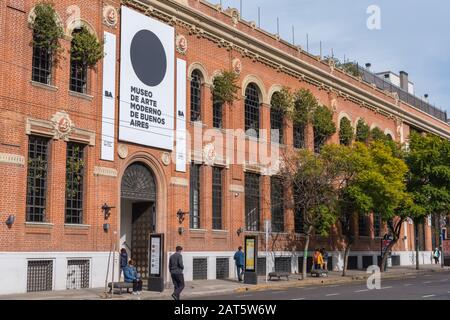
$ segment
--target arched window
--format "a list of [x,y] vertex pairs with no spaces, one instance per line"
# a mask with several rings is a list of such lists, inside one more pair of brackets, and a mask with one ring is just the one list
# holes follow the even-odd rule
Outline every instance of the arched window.
[[279,105],[278,101],[281,101],[278,98],[281,93],[277,92],[273,94],[271,101],[271,110],[270,114],[271,130],[272,130],[271,135],[271,142],[282,143],[283,141],[283,123],[284,113],[283,106]]
[[[259,108],[260,104],[258,87],[254,83],[250,83],[246,88],[245,97],[246,95],[245,102],[245,130],[247,135],[257,137],[259,136]],[[248,132],[246,131],[251,130]]]
[[[215,92],[213,94],[213,127],[216,128],[222,128],[223,124],[223,101],[217,96]],[[216,80],[214,80],[214,88],[216,88]]]
[[50,85],[52,81],[52,68],[53,56],[50,49],[45,47],[36,45],[39,41],[37,33],[34,29],[33,31],[33,47],[32,70],[32,80],[41,83],[45,84]]
[[387,136],[386,137],[388,141],[393,141],[393,138],[391,134],[389,133],[385,135]]
[[[83,93],[87,93],[87,86],[88,66],[80,61],[74,58],[72,53],[71,55],[70,66],[70,90],[74,92]],[[89,32],[83,27],[74,30],[72,34],[74,38],[78,33]],[[74,41],[72,39],[72,49],[74,45]]]
[[199,70],[194,70],[191,75],[191,121],[200,121],[201,119],[201,108],[202,86],[202,76]]

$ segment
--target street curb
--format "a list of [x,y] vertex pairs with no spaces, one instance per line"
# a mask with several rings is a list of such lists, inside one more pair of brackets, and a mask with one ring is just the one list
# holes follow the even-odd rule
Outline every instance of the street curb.
[[[331,279],[323,278],[319,281],[314,279],[302,280],[285,282],[282,284],[275,285],[273,284],[264,284],[234,289],[234,293],[240,293],[261,291],[268,290],[276,290],[289,288],[304,287],[308,286],[317,285],[339,284],[366,281],[370,276],[370,274],[360,274],[352,276],[348,276],[345,278],[341,278]],[[425,270],[411,271],[392,274],[382,274],[382,280],[401,278],[411,276],[432,272],[447,272],[450,270],[442,269],[437,270],[433,269],[431,270]]]

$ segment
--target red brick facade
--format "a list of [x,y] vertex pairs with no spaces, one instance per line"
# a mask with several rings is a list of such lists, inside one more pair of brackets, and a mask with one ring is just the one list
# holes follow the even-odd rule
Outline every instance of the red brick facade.
[[[238,235],[237,230],[244,226],[245,195],[234,190],[244,187],[244,166],[232,164],[225,169],[223,197],[223,230],[212,230],[211,199],[212,166],[204,165],[201,170],[201,230],[189,230],[189,216],[180,225],[176,214],[178,210],[189,211],[189,175],[175,171],[175,164],[164,165],[161,159],[163,151],[118,141],[116,136],[115,162],[100,161],[102,121],[102,63],[88,73],[88,94],[76,94],[69,91],[70,37],[62,39],[63,57],[55,69],[51,86],[31,82],[32,56],[32,31],[28,24],[29,14],[38,0],[5,0],[0,7],[0,153],[22,157],[19,161],[0,161],[0,178],[2,185],[0,192],[0,241],[3,252],[110,252],[114,229],[120,234],[121,200],[120,195],[121,177],[129,165],[137,161],[145,163],[154,173],[157,185],[156,231],[166,234],[166,249],[171,252],[176,245],[183,245],[185,252],[230,252],[243,243],[243,234]],[[259,86],[262,104],[260,115],[262,129],[270,129],[270,100],[273,93],[282,86],[310,89],[321,103],[333,109],[336,124],[345,114],[354,126],[359,118],[392,134],[395,140],[406,140],[411,126],[450,137],[450,129],[448,125],[341,71],[247,23],[239,22],[234,27],[231,15],[199,0],[154,2],[154,10],[147,13],[165,22],[171,17],[177,33],[186,36],[188,46],[186,54],[175,53],[177,57],[186,60],[191,72],[197,65],[203,74],[202,116],[204,129],[212,128],[212,97],[209,89],[213,77],[218,71],[231,69],[235,57],[242,63],[239,85],[245,90],[246,83],[255,82]],[[78,137],[75,133],[69,140],[86,142],[86,158],[83,224],[78,226],[64,224],[67,140],[51,139],[45,224],[26,222],[27,155],[28,134],[43,131],[27,118],[49,122],[54,114],[63,110],[68,113],[76,128],[84,131]],[[80,8],[81,18],[101,40],[104,30],[118,36],[117,57],[119,57],[120,22],[114,28],[104,25],[102,16],[104,3],[120,9],[120,1],[76,0],[75,4]],[[301,251],[302,237],[293,234],[294,214],[286,209],[285,216],[286,234],[282,234],[274,249],[280,251]],[[224,129],[244,129],[244,98],[224,108]],[[261,220],[270,219],[270,176],[262,176],[261,191],[262,200]],[[342,250],[342,240],[336,229],[327,239],[314,239],[310,247],[323,246],[330,250]],[[351,250],[379,252],[380,240],[374,237],[371,225],[371,236],[357,241]],[[55,8],[65,28],[70,15],[68,9],[75,1],[55,0]],[[395,250],[401,251],[414,249],[413,225],[408,224],[407,239],[400,242]],[[285,148],[291,149],[293,141],[292,123],[285,119]],[[114,207],[110,218],[105,221],[101,207],[105,203]],[[144,1],[124,1],[139,11],[145,9]],[[128,147],[128,156],[123,159],[117,155],[120,144]],[[431,250],[431,230],[426,227],[426,251]],[[17,216],[15,222],[10,228],[3,223],[10,214]],[[285,65],[269,60],[258,52],[277,56]],[[98,169],[114,169],[112,176],[96,173]],[[118,100],[116,96],[116,133],[118,129]],[[119,88],[119,58],[117,64],[117,93]],[[110,223],[109,233],[103,230],[103,223]],[[190,111],[190,93],[188,80],[188,115]],[[213,38],[208,35],[216,31],[224,32]],[[339,143],[338,133],[329,142]],[[291,73],[299,67],[303,76]],[[192,132],[194,124],[188,123],[188,130]],[[229,37],[236,37],[236,43],[232,44]],[[180,235],[178,228],[183,227],[186,231]],[[247,48],[243,44],[242,39],[248,39]],[[313,132],[309,127],[309,142]],[[196,28],[192,28],[193,21],[197,21]],[[349,89],[354,95],[346,94]]]

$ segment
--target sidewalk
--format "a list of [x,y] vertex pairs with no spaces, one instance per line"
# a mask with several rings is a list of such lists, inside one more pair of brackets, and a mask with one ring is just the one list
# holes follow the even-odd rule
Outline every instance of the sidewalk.
[[[290,277],[290,281],[283,280],[266,282],[264,277],[258,277],[258,285],[246,285],[233,280],[200,280],[193,282],[186,282],[186,286],[182,296],[183,299],[204,296],[206,300],[210,295],[228,294],[251,291],[274,290],[282,288],[308,286],[312,286],[342,283],[348,283],[354,281],[364,281],[371,275],[361,270],[349,270],[346,277],[341,277],[341,272],[330,272],[328,277],[315,278],[308,276],[305,280],[301,280],[301,275],[294,274]],[[111,299],[111,296],[105,297],[104,288],[93,288],[95,289],[72,290],[17,294],[0,296],[0,300],[100,300]],[[398,278],[433,272],[450,272],[449,266],[443,269],[438,265],[420,265],[421,269],[417,271],[414,266],[406,267],[393,267],[388,269],[388,271],[382,274],[382,279],[387,279]],[[123,295],[115,294],[112,299],[117,300],[172,300],[171,296],[172,290],[168,288],[162,293],[149,292],[145,291],[139,296],[128,294],[124,291]]]

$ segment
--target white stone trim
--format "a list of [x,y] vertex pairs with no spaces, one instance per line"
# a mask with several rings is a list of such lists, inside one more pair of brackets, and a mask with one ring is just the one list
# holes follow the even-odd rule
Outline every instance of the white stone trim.
[[25,157],[20,155],[15,154],[1,153],[0,154],[0,164],[7,164],[21,166],[25,166]]
[[178,186],[188,187],[189,186],[189,182],[188,179],[176,177],[172,177],[171,180],[171,185]]
[[244,193],[245,191],[245,187],[241,185],[231,184],[229,187],[229,191],[231,192]]
[[94,168],[94,173],[93,171],[94,176],[100,176],[113,177],[117,177],[118,175],[118,174],[117,170],[113,168],[109,168],[96,166]]

